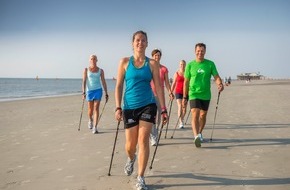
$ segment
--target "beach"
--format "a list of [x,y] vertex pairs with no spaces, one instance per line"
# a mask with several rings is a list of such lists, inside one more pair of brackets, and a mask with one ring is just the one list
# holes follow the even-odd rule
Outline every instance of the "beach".
[[[248,83],[244,81],[233,81],[220,95],[213,135],[212,143],[207,140],[211,137],[217,100],[217,91],[216,86],[212,84],[212,98],[207,118],[207,122],[203,135],[207,141],[203,143],[201,148],[196,148],[193,142],[193,137],[189,118],[184,129],[176,129],[173,138],[171,139],[177,120],[177,106],[175,100],[173,103],[168,131],[166,140],[164,137],[166,128],[163,128],[160,141],[153,165],[152,171],[149,168],[155,147],[151,147],[151,151],[145,177],[149,189],[188,190],[194,189],[203,190],[213,189],[232,190],[290,190],[290,80],[261,80]],[[137,167],[136,161],[134,173],[129,177],[124,174],[123,169],[126,159],[124,148],[125,143],[123,124],[120,123],[110,176],[108,174],[117,127],[117,123],[114,118],[115,103],[113,91],[111,92],[100,121],[99,128],[99,134],[92,134],[87,125],[88,120],[86,103],[83,112],[80,131],[78,129],[82,107],[82,100],[80,95],[0,102],[0,149],[1,153],[0,172],[0,189],[11,190],[120,190],[134,189]],[[101,112],[104,105],[103,100],[100,107]]]

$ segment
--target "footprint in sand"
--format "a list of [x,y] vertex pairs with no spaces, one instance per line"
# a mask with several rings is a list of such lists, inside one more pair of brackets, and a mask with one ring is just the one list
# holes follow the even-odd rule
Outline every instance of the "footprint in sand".
[[257,177],[260,177],[265,176],[263,174],[257,171],[252,171],[252,174]]
[[34,160],[40,157],[38,156],[32,156],[34,157],[30,157],[30,160]]
[[239,166],[243,168],[244,168],[248,167],[246,166],[247,164],[247,162],[239,160],[235,160],[233,161],[232,162],[232,163],[237,164],[241,165]]

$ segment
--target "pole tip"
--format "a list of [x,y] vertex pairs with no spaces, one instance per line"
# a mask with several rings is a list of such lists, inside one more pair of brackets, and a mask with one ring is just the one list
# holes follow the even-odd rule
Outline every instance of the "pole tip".
[[110,172],[109,174],[108,172],[108,176],[111,176]]
[[151,171],[152,167],[152,166],[150,166],[149,168]]

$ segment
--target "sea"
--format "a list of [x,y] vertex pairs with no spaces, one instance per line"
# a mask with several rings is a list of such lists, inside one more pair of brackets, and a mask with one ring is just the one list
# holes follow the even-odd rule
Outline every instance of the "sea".
[[[39,98],[59,96],[77,95],[82,93],[82,79],[67,79],[53,78],[55,79],[49,78],[44,79],[42,78],[38,79],[34,78],[0,78],[0,102],[6,101],[10,101],[26,99]],[[116,82],[116,80],[112,79],[106,79],[107,88],[109,92],[114,91]]]

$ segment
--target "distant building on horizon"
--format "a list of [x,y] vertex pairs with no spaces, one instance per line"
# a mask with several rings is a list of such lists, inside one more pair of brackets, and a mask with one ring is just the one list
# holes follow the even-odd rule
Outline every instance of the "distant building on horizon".
[[260,80],[265,78],[262,74],[261,76],[259,72],[257,73],[242,73],[239,75],[237,75],[237,80]]

